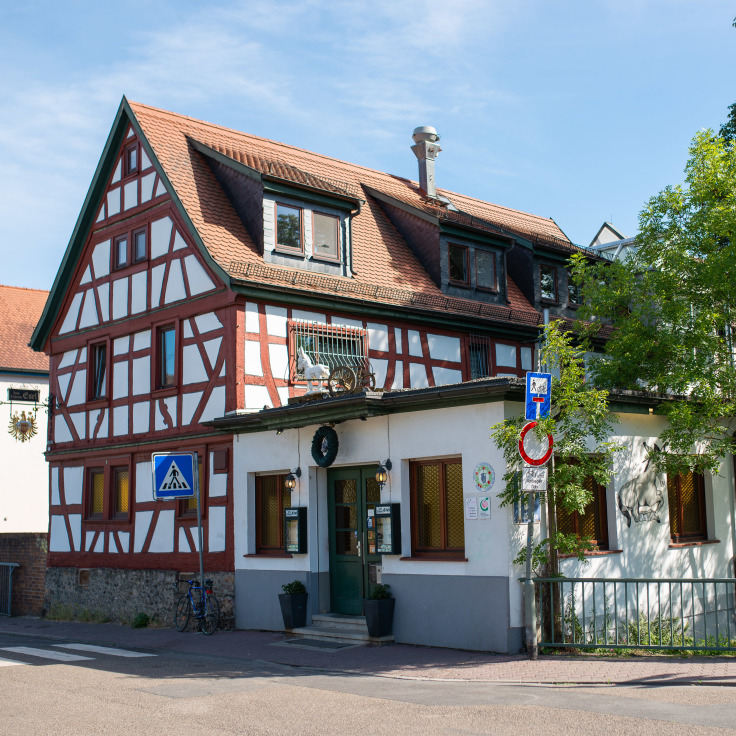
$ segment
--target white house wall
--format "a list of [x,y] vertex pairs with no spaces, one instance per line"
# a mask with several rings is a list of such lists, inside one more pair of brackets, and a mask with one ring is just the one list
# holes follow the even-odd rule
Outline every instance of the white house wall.
[[[10,420],[10,406],[4,405],[4,414],[0,413],[4,425],[0,438],[0,462],[3,468],[3,481],[0,493],[0,533],[35,532],[47,532],[49,525],[49,477],[48,468],[43,454],[46,448],[48,417],[45,408],[41,407],[35,413],[36,435],[25,442],[18,441],[6,431]],[[49,394],[48,378],[21,374],[0,373],[0,400],[7,401],[8,388],[25,388],[39,391],[41,402],[47,402]],[[32,411],[33,405],[13,403],[12,412]]]

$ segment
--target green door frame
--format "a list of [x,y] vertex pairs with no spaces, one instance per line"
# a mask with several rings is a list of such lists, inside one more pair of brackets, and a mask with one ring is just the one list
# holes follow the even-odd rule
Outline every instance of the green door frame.
[[370,581],[370,564],[380,564],[381,555],[375,553],[375,528],[370,520],[374,518],[371,512],[380,499],[380,490],[375,479],[376,465],[329,469],[327,476],[330,582],[331,612],[352,615],[362,615],[362,599],[370,594],[374,583]]

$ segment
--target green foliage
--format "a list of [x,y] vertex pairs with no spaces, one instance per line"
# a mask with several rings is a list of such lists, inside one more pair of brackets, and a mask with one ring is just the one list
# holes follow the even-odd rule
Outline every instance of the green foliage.
[[298,594],[303,594],[307,593],[307,589],[302,581],[297,579],[289,583],[282,585],[282,589],[284,593],[293,595]]
[[[609,411],[607,390],[598,390],[586,379],[585,354],[588,346],[585,331],[575,335],[563,330],[561,321],[553,321],[545,329],[541,359],[547,370],[553,373],[552,392],[552,411],[549,417],[540,420],[534,431],[540,439],[551,433],[555,444],[555,459],[549,473],[548,503],[557,504],[569,511],[583,512],[592,499],[591,492],[585,488],[585,477],[592,477],[597,483],[607,485],[612,471],[612,457],[618,446],[608,440],[615,418]],[[505,488],[500,496],[502,506],[522,502],[523,493],[519,481],[521,463],[518,452],[519,433],[526,420],[517,416],[491,426],[491,435],[504,454],[507,470],[504,476]],[[532,568],[537,576],[549,563],[551,549],[578,556],[581,561],[585,560],[585,552],[592,548],[590,540],[573,534],[566,535],[559,532],[533,547]],[[514,560],[515,565],[526,562],[526,549],[522,549]]]
[[134,620],[130,623],[132,628],[144,628],[148,627],[151,622],[150,617],[146,613],[140,612],[132,619]]
[[[573,257],[573,279],[580,285],[586,303],[579,313],[583,319],[597,320],[607,340],[605,358],[591,366],[595,383],[602,388],[645,390],[669,395],[658,410],[667,417],[669,425],[660,437],[664,450],[653,457],[659,471],[673,473],[687,470],[716,473],[722,457],[734,451],[732,418],[736,415],[736,370],[734,358],[734,329],[736,310],[736,147],[710,131],[702,131],[693,138],[684,185],[669,186],[650,200],[640,214],[636,253],[625,262],[589,264],[580,256]],[[736,124],[736,105],[731,108]]]
[[370,600],[382,600],[389,599],[393,597],[390,591],[390,585],[384,584],[376,584],[370,596]]

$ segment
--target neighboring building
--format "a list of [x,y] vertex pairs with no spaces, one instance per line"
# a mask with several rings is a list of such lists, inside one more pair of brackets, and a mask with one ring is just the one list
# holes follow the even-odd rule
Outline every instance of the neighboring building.
[[[54,405],[50,448],[51,507],[48,600],[72,598],[90,608],[109,606],[125,616],[142,609],[169,618],[173,609],[165,587],[174,577],[197,569],[196,517],[192,503],[152,501],[151,452],[188,449],[199,453],[206,568],[237,627],[280,629],[277,595],[284,583],[300,577],[309,589],[310,612],[360,613],[361,598],[382,577],[398,596],[395,630],[398,641],[504,651],[518,649],[521,629],[518,572],[511,563],[518,533],[512,510],[498,507],[497,493],[504,470],[502,454],[488,439],[490,424],[520,411],[522,376],[532,368],[544,315],[575,317],[577,298],[568,283],[566,265],[571,252],[590,252],[573,245],[553,220],[504,208],[435,187],[434,164],[438,137],[431,128],[416,129],[414,139],[421,184],[288,146],[123,100],[42,318],[34,333],[33,346],[50,354]],[[310,363],[372,371],[376,389],[315,399],[306,395]],[[401,540],[382,554],[376,528],[376,505],[400,505],[394,528]],[[306,509],[306,542],[287,553],[284,509]],[[659,426],[633,398],[620,410],[646,414],[630,428],[650,440]],[[393,461],[384,487],[374,478],[379,462]],[[730,553],[730,543],[717,547],[717,558]]]
[[45,291],[0,285],[0,405],[5,411],[0,439],[0,459],[4,470],[0,490],[0,562],[19,564],[12,574],[13,597],[11,610],[15,613],[40,613],[43,606],[43,585],[46,556],[46,543],[49,520],[48,505],[48,467],[44,457],[47,439],[47,407],[49,399],[49,364],[47,356],[33,351],[28,344],[40,316],[48,295]]
[[588,247],[593,252],[600,256],[609,260],[625,260],[636,247],[636,237],[626,237],[622,234],[610,223],[604,222],[601,226]]

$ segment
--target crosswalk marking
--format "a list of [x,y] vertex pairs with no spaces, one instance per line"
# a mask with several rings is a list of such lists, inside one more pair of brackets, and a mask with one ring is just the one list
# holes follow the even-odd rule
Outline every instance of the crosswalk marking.
[[0,658],[0,667],[12,666],[17,665],[25,665],[26,663],[24,662],[6,659],[4,658]]
[[70,649],[122,657],[155,657],[155,654],[136,652],[118,648],[76,643],[65,643],[61,644],[56,644],[53,646]]
[[85,660],[89,660],[93,658],[68,653],[51,650],[47,650],[31,647],[21,647],[2,647],[1,650],[20,654],[24,654],[37,657],[67,662]]

